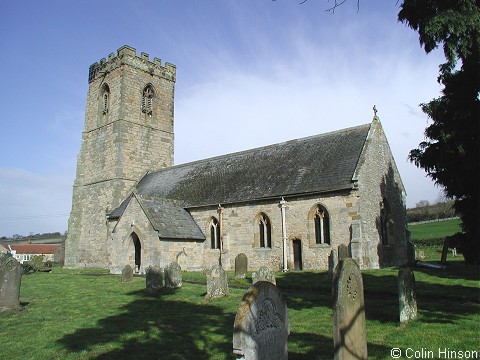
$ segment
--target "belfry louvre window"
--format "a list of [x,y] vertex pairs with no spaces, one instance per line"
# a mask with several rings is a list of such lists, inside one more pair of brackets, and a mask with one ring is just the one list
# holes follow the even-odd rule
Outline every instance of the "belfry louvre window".
[[148,115],[152,115],[153,109],[153,103],[154,91],[151,85],[147,85],[144,89],[143,91],[142,102],[142,112]]
[[322,206],[318,204],[315,214],[314,218],[315,230],[315,244],[330,244],[330,239],[329,218],[328,211]]
[[210,231],[211,249],[220,249],[220,228],[218,220],[214,217],[212,217],[210,224]]
[[270,248],[272,247],[271,236],[271,224],[269,219],[267,215],[263,213],[261,213],[259,217],[258,223],[259,229],[259,246],[262,248]]
[[106,84],[105,83],[102,89],[102,112],[105,116],[107,113],[108,115],[110,103],[109,105],[110,99],[110,90],[108,85]]

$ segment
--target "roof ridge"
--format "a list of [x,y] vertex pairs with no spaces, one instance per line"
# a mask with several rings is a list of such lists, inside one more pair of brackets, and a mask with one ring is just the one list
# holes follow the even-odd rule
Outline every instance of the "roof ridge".
[[282,145],[297,143],[310,140],[315,138],[319,138],[327,136],[331,136],[340,133],[354,130],[359,129],[363,127],[370,127],[371,123],[367,123],[359,125],[350,127],[319,134],[307,136],[299,138],[293,139],[249,149],[237,151],[230,153],[223,154],[210,157],[203,159],[196,160],[189,162],[179,164],[153,171],[148,172],[139,182],[145,177],[150,175],[167,171],[171,171],[173,169],[181,169],[181,168],[197,164],[206,163],[215,160],[234,156],[238,156],[272,148]]

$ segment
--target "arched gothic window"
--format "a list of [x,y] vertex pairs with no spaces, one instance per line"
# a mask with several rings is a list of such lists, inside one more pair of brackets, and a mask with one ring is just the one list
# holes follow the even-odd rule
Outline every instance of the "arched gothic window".
[[220,226],[218,220],[214,217],[212,217],[210,224],[210,231],[211,249],[220,249]]
[[110,90],[108,85],[106,84],[104,84],[102,88],[102,111],[103,115],[104,115],[108,114],[110,105]]
[[259,246],[262,248],[271,248],[272,246],[271,235],[271,224],[269,219],[267,215],[263,213],[261,213],[258,219],[259,235]]
[[152,115],[153,109],[153,105],[154,91],[152,85],[148,85],[144,88],[142,98],[142,112],[148,115]]
[[315,232],[315,244],[330,244],[329,214],[325,207],[318,205],[315,212],[314,216]]
[[390,207],[387,200],[384,198],[381,204],[380,209],[380,229],[381,243],[384,245],[390,245],[393,239],[391,234],[393,230],[393,219],[392,219]]

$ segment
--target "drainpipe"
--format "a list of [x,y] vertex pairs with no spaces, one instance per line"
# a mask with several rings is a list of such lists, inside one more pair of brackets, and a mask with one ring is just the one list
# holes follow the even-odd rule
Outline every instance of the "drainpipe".
[[223,241],[223,208],[220,203],[218,206],[218,210],[217,210],[219,217],[219,231],[220,235],[219,244],[220,251],[219,260],[219,265],[222,266],[222,261]]
[[281,209],[282,225],[282,229],[283,249],[283,272],[284,272],[288,271],[287,266],[287,242],[286,229],[285,212],[286,206],[286,202],[282,196],[281,202],[280,200],[279,206]]

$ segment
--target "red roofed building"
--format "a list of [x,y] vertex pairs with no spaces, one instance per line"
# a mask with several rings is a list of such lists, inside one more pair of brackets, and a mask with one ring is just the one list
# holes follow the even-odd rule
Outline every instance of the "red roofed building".
[[49,261],[56,262],[60,261],[59,257],[61,252],[62,244],[17,244],[13,245],[5,244],[1,245],[8,250],[16,260],[23,264],[24,262],[28,262],[34,256],[43,256],[43,262]]

